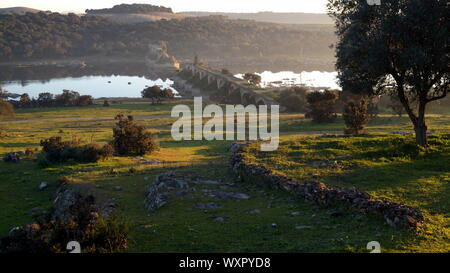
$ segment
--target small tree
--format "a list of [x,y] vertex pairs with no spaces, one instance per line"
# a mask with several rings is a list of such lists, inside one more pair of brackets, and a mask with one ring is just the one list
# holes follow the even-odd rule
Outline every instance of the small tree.
[[358,102],[350,102],[345,106],[343,114],[343,118],[345,122],[346,126],[344,133],[347,134],[360,135],[364,128],[371,119],[369,112],[369,105],[370,103],[368,99],[362,99]]
[[122,115],[118,115],[114,118],[117,122],[113,130],[113,139],[112,144],[118,154],[123,155],[135,154],[142,155],[149,154],[157,149],[157,144],[154,135],[150,132],[148,132],[144,126],[136,124],[132,116],[125,117]]
[[111,104],[107,101],[109,100],[104,100],[103,106],[105,107],[109,107],[110,105]]
[[20,107],[30,107],[32,105],[32,101],[30,97],[27,93],[25,93],[20,96],[20,98],[19,103]]
[[93,97],[89,95],[83,95],[78,98],[77,106],[86,106],[93,105]]
[[245,73],[243,77],[244,79],[248,81],[248,83],[255,86],[259,86],[261,82],[262,79],[261,76],[258,75],[253,73]]
[[322,92],[318,91],[312,92],[307,95],[307,100],[310,111],[306,115],[307,118],[312,118],[313,122],[321,123],[332,122],[336,120],[337,116],[335,108],[335,104],[338,98],[337,93],[329,90],[326,90]]
[[147,88],[142,91],[141,94],[143,98],[147,98],[152,99],[152,104],[159,103],[161,103],[162,98],[166,98],[169,99],[174,98],[174,94],[172,90],[168,88],[162,90],[159,86],[155,85]]
[[285,90],[281,92],[280,96],[279,101],[282,106],[286,107],[287,110],[293,112],[306,112],[307,110],[307,102],[306,98],[308,91],[306,88],[302,87],[294,87]]

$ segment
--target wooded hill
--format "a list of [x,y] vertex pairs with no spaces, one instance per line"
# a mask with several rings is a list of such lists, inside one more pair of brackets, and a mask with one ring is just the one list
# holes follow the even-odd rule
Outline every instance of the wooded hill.
[[169,51],[178,58],[192,58],[195,53],[202,57],[250,57],[287,56],[294,58],[302,55],[310,57],[319,56],[327,56],[332,60],[334,52],[328,47],[335,42],[335,35],[332,28],[306,28],[244,20],[231,20],[219,16],[197,17],[191,17],[179,20],[164,20],[124,25],[116,23],[99,16],[80,16],[73,14],[64,15],[57,13],[49,13],[39,12],[22,15],[12,14],[0,15],[0,61],[31,60],[46,58],[58,58],[92,56],[143,56],[147,53],[149,44],[161,41],[167,41],[169,45]]

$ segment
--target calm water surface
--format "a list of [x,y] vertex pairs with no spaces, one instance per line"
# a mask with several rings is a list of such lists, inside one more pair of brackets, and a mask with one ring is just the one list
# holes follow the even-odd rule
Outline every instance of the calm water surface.
[[158,85],[164,88],[170,88],[177,94],[178,92],[172,88],[173,81],[168,79],[164,81],[160,79],[155,81],[144,78],[146,77],[132,76],[85,76],[76,78],[70,77],[53,79],[44,81],[33,80],[31,81],[7,81],[1,83],[2,88],[12,93],[22,94],[27,93],[32,97],[37,97],[39,93],[48,92],[55,94],[61,93],[64,89],[78,92],[82,95],[90,95],[95,98],[108,97],[141,97],[141,91],[148,86]]
[[[337,72],[325,72],[317,71],[296,73],[291,71],[284,71],[275,73],[270,71],[263,71],[265,72],[255,74],[260,75],[262,80],[261,87],[265,88],[272,87],[289,86],[304,85],[312,87],[323,87],[340,90],[341,89],[337,82]],[[243,74],[237,74],[236,77],[242,78]]]

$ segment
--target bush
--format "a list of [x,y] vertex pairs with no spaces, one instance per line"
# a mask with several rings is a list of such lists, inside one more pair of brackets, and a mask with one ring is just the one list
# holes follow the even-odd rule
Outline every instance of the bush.
[[286,107],[287,110],[291,112],[306,112],[307,108],[306,98],[308,90],[306,88],[300,87],[293,87],[295,88],[290,88],[285,90],[281,92],[280,96],[279,101],[282,106]]
[[38,158],[39,164],[44,167],[48,166],[48,162],[66,162],[70,160],[74,160],[80,162],[96,162],[102,159],[112,156],[114,152],[113,147],[109,144],[102,146],[94,143],[83,145],[81,143],[81,139],[77,138],[73,138],[71,141],[67,141],[63,142],[61,137],[52,137],[41,141],[42,150],[45,156],[45,160],[41,157]]
[[368,111],[369,105],[369,101],[362,98],[359,103],[350,102],[346,105],[343,113],[343,117],[346,125],[346,129],[344,131],[345,134],[359,135],[367,124],[370,119],[370,115]]
[[0,117],[2,116],[11,117],[15,117],[14,108],[12,104],[0,98]]
[[154,135],[150,132],[146,131],[146,127],[136,124],[132,116],[124,117],[123,115],[119,115],[114,118],[118,121],[113,129],[113,139],[112,144],[116,152],[121,155],[128,155],[132,154],[143,155],[151,153],[157,149],[157,144]]
[[333,122],[336,120],[337,116],[335,109],[335,104],[338,98],[338,96],[336,92],[328,90],[322,91],[324,92],[317,91],[309,93],[306,98],[309,106],[310,111],[306,115],[307,118],[312,118],[313,122],[322,123]]
[[23,253],[67,253],[66,247],[68,242],[73,241],[79,242],[82,248],[82,253],[112,253],[128,248],[128,234],[129,230],[128,225],[125,221],[120,220],[116,217],[105,218],[100,216],[96,208],[95,199],[92,195],[84,196],[80,194],[74,195],[75,201],[70,210],[71,215],[70,219],[64,220],[55,217],[49,214],[39,219],[35,219],[37,223],[14,229],[7,237],[1,239],[0,250],[4,252]]

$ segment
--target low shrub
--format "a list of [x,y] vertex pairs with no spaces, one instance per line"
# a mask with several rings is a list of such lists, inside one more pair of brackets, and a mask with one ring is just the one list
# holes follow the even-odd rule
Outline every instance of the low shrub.
[[132,154],[141,155],[149,154],[157,149],[158,146],[154,135],[150,132],[148,132],[144,126],[136,124],[132,116],[124,117],[123,115],[119,115],[114,118],[118,121],[113,129],[113,139],[112,144],[116,152],[121,155],[128,155]]
[[66,162],[70,160],[74,160],[80,162],[95,162],[112,156],[114,152],[113,147],[109,144],[102,146],[98,144],[94,143],[82,145],[81,143],[81,139],[77,138],[74,138],[70,141],[62,141],[62,137],[52,137],[41,141],[42,150],[45,156],[46,161],[41,157],[38,159],[41,165],[47,166],[49,162]]
[[336,92],[328,90],[322,91],[324,92],[317,91],[309,93],[306,97],[310,111],[306,115],[307,118],[312,118],[313,122],[320,123],[325,123],[334,122],[337,117],[335,106],[336,101],[338,100],[338,96]]
[[370,115],[368,110],[369,105],[368,100],[362,99],[358,102],[350,102],[345,106],[343,114],[343,118],[345,122],[346,128],[344,131],[345,134],[352,135],[360,135],[367,124],[370,120]]

